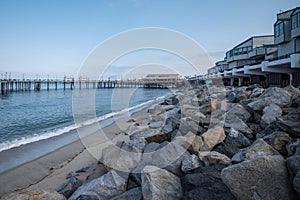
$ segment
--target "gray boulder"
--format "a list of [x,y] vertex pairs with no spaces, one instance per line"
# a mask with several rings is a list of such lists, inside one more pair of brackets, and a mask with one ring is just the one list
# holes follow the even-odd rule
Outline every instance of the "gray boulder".
[[281,118],[279,118],[278,123],[277,123],[279,127],[283,130],[287,132],[293,136],[300,138],[300,108],[298,108],[298,109]]
[[294,178],[296,174],[300,171],[300,156],[298,155],[294,155],[296,156],[292,156],[288,158],[287,157],[286,163],[287,161],[287,166],[290,173],[292,179]]
[[193,155],[188,156],[188,157],[183,160],[181,166],[181,170],[185,173],[189,172],[199,167],[200,165],[201,167],[201,162],[199,157],[193,154]]
[[300,194],[300,170],[296,175],[293,180],[293,186],[295,190],[295,192],[296,190],[299,196]]
[[232,117],[226,117],[225,123],[224,127],[230,129],[232,128],[241,133],[247,137],[251,139],[254,137],[253,132],[247,125],[247,124],[238,117],[233,115]]
[[293,199],[293,193],[291,184],[289,180],[289,176],[284,158],[281,156],[261,156],[263,157],[258,157],[251,160],[227,167],[222,170],[221,177],[224,183],[229,187],[231,191],[237,199],[249,200],[258,199]]
[[271,88],[266,89],[264,93],[256,100],[248,104],[248,106],[254,110],[259,111],[263,110],[265,107],[271,104],[275,104],[281,107],[285,106],[289,106],[291,103],[292,97],[291,93],[286,90],[282,88],[275,87],[271,87]]
[[154,199],[152,200],[161,199],[182,199],[182,189],[180,179],[175,175],[167,171],[168,170],[161,169],[157,167],[149,165],[150,166],[146,166],[143,170],[142,177],[142,187],[143,199]]
[[260,123],[263,128],[265,128],[270,124],[275,121],[276,121],[276,119],[282,115],[282,109],[278,106],[275,104],[271,104],[267,106],[263,109],[263,116],[261,118],[261,123]]
[[214,164],[225,165],[231,165],[231,160],[225,155],[215,151],[202,151],[204,152],[200,152],[199,157],[201,161],[206,165],[204,166],[216,165]]
[[243,149],[232,157],[232,161],[236,163],[244,161],[253,159],[257,157],[273,155],[280,155],[273,147],[268,144],[262,139],[257,139],[252,145],[244,149]]
[[239,104],[235,104],[231,109],[230,108],[226,115],[226,118],[232,118],[232,116],[236,116],[242,120],[242,121],[246,122],[251,116],[251,115],[243,106]]
[[111,200],[141,200],[142,198],[142,191],[141,187],[137,187],[132,189],[131,189],[122,194],[112,198]]
[[67,198],[69,198],[73,193],[76,189],[82,185],[82,181],[75,177],[70,177],[72,178],[69,178],[68,182],[61,186],[61,187],[57,192],[63,195]]
[[70,200],[76,200],[84,197],[86,198],[90,197],[93,198],[97,197],[100,200],[109,199],[122,193],[126,191],[127,182],[128,178],[128,174],[124,173],[121,174],[115,171],[116,170],[111,170],[106,174],[78,188],[72,195],[69,199]]
[[289,155],[288,154],[286,147],[286,146],[292,139],[287,133],[280,131],[276,131],[271,134],[264,137],[263,136],[263,140],[273,147],[276,150],[280,153],[285,156]]

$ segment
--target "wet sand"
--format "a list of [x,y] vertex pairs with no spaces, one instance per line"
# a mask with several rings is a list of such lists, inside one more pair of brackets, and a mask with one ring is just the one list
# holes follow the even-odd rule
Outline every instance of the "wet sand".
[[[84,167],[90,166],[90,170],[93,170],[93,175],[96,176],[105,173],[104,167],[97,163],[101,150],[97,151],[109,144],[110,140],[114,142],[124,140],[129,137],[126,133],[127,128],[135,122],[127,122],[132,118],[142,123],[148,119],[148,106],[130,115],[127,114],[121,115],[108,119],[103,122],[81,128],[78,135],[76,130],[64,134],[59,136],[29,144],[5,151],[0,152],[1,169],[0,180],[0,196],[26,188],[30,190],[47,190],[52,191],[56,190],[67,180],[66,177],[70,172],[74,172]],[[84,173],[82,175],[87,179],[92,174]],[[104,132],[106,137],[103,138],[100,132]],[[88,135],[80,139],[84,135]]]

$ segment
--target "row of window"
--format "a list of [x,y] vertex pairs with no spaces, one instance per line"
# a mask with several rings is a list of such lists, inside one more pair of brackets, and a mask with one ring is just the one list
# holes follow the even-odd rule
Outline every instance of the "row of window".
[[300,27],[300,12],[297,13],[292,16],[291,22],[292,24],[292,29],[296,29],[296,28]]
[[249,47],[244,47],[232,49],[233,50],[229,51],[227,57],[231,57],[237,55],[247,54],[248,52],[252,51],[253,47],[252,49],[252,46],[247,46]]
[[[279,37],[283,35],[284,33],[284,24],[282,21],[280,22],[279,23],[275,25],[274,30],[274,35],[275,37]],[[300,27],[300,12],[299,12],[295,14],[294,14],[291,19],[291,29],[295,29],[299,27]]]

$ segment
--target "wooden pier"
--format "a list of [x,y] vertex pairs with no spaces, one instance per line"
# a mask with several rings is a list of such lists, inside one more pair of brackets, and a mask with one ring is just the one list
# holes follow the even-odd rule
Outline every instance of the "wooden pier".
[[153,88],[171,88],[169,87],[175,88],[181,85],[185,81],[181,79],[172,82],[168,80],[164,83],[160,81],[152,80],[154,81],[141,79],[129,80],[97,80],[81,79],[77,80],[68,78],[65,78],[61,80],[45,79],[21,79],[23,80],[17,79],[0,79],[1,83],[1,95],[3,95],[12,92],[38,91],[43,90],[54,90],[63,89],[63,90],[70,89],[70,90],[77,89],[90,89],[113,88],[134,88],[138,87]]

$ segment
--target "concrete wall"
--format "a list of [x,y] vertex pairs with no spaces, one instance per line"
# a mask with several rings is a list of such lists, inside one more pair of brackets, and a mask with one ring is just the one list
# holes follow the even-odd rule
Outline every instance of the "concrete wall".
[[278,45],[278,57],[279,57],[290,54],[294,52],[294,40],[291,40],[291,41],[284,43],[280,43],[282,44]]

